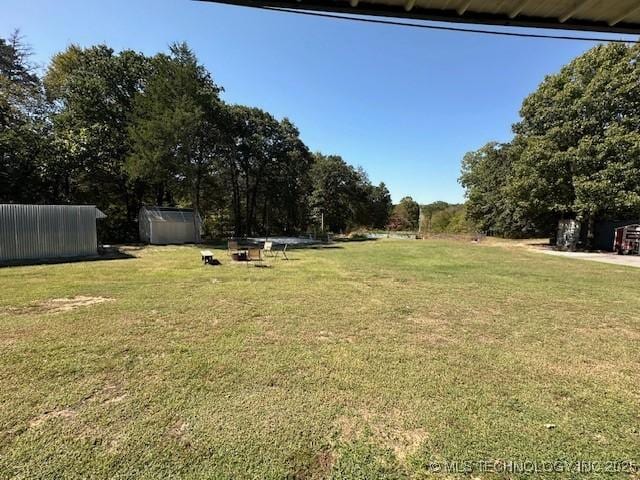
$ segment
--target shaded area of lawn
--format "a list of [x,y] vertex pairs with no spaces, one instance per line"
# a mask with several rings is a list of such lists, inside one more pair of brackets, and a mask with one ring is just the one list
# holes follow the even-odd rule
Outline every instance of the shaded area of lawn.
[[[478,246],[460,242],[383,240],[343,244],[341,249],[295,250],[293,262],[274,261],[268,270],[230,264],[221,249],[222,267],[203,267],[196,247],[151,247],[136,252],[133,260],[0,269],[0,471],[10,476],[109,476],[247,478],[397,478],[447,475],[429,470],[430,462],[535,460],[539,461],[640,460],[640,352],[640,301],[636,291],[640,273],[632,269],[543,256],[523,249]],[[53,299],[102,298],[102,302],[59,311],[47,310]]]

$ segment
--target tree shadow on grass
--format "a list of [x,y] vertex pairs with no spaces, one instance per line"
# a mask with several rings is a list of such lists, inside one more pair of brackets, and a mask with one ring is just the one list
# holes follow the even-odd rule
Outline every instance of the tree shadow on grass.
[[71,263],[90,262],[114,260],[132,259],[137,257],[127,252],[133,250],[138,250],[135,248],[128,248],[126,252],[118,247],[110,247],[106,249],[101,249],[100,253],[92,256],[74,257],[47,258],[45,259],[24,259],[4,261],[0,262],[0,268],[23,266],[63,264]]
[[337,242],[343,243],[360,242],[370,242],[380,240],[377,238],[359,237],[356,237],[352,238],[336,238],[332,241]]

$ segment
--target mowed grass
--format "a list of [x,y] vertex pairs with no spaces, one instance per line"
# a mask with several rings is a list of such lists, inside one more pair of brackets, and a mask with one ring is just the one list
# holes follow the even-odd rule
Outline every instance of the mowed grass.
[[[518,248],[473,245],[461,242],[383,240],[291,251],[291,261],[272,261],[270,269],[231,264],[223,251],[217,251],[224,265],[204,268],[196,247],[149,247],[136,252],[136,259],[6,268],[0,270],[0,477],[53,478],[447,478],[459,475],[436,471],[434,462],[585,461],[640,460],[640,270],[548,256]],[[52,300],[80,296],[111,300],[56,312]],[[472,471],[478,478],[540,478],[540,476]],[[637,478],[631,473],[612,473],[613,478]],[[573,472],[563,472],[552,478],[577,478]],[[588,478],[610,475],[599,471]]]

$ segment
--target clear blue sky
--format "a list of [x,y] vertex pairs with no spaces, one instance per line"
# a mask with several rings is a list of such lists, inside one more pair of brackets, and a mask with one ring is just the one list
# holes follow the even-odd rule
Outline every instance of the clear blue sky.
[[151,54],[164,50],[172,41],[187,41],[224,89],[226,101],[258,106],[280,117],[287,116],[299,127],[303,139],[313,151],[342,155],[350,164],[363,166],[374,182],[385,181],[395,201],[408,194],[423,204],[434,200],[463,201],[463,192],[457,182],[462,154],[492,140],[509,140],[511,124],[517,120],[521,101],[542,79],[594,44],[581,42],[523,39],[424,30],[332,20],[184,0],[59,0],[4,0],[0,20],[0,35],[4,36],[19,27],[36,52],[36,61],[45,65],[54,53],[73,43],[85,46],[104,42],[117,50],[129,48]]

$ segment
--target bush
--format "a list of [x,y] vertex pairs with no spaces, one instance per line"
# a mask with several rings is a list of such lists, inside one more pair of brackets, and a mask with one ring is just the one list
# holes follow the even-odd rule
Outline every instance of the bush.
[[363,228],[360,228],[353,230],[348,234],[348,238],[351,240],[367,240],[369,237],[369,233],[367,229]]

